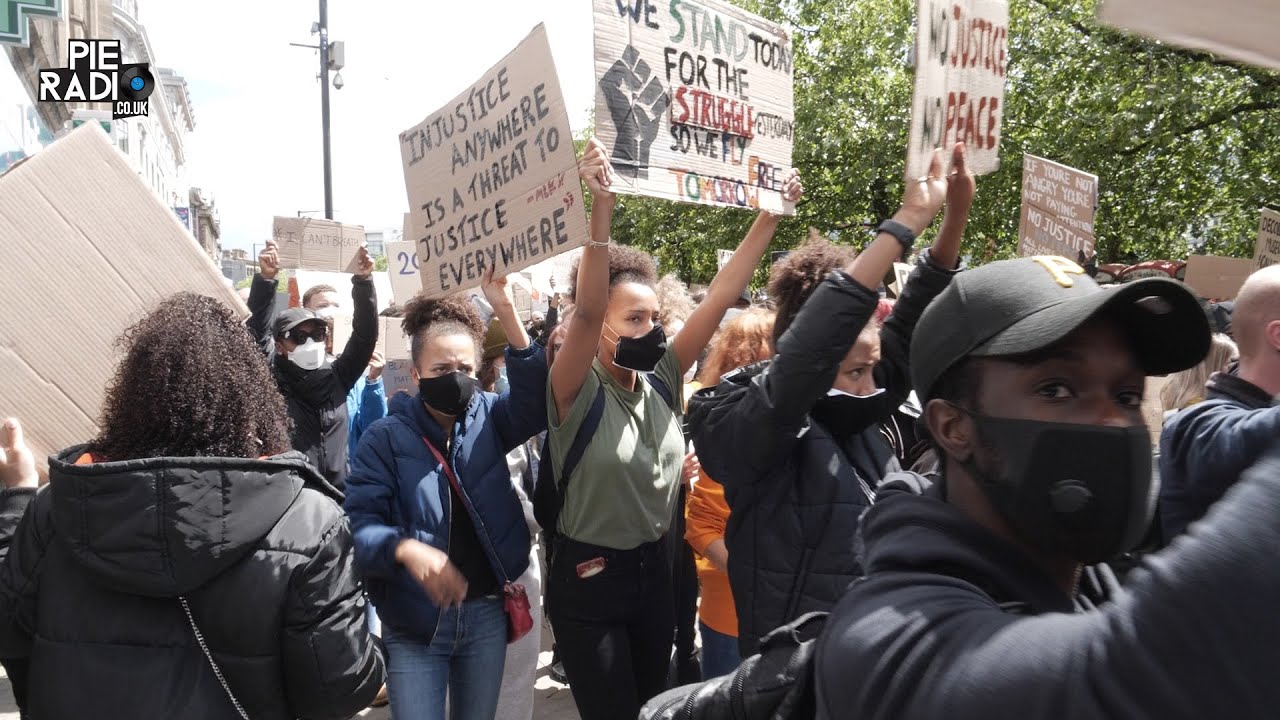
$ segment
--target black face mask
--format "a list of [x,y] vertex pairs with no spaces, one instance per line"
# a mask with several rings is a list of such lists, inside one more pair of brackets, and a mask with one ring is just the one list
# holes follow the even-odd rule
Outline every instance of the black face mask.
[[1123,428],[986,417],[970,413],[984,444],[994,449],[1002,465],[999,469],[982,469],[971,459],[965,466],[982,486],[993,505],[1025,541],[1041,550],[1066,556],[1086,564],[1107,561],[1138,546],[1149,528],[1159,487],[1153,475],[1150,438],[1145,425]]
[[666,351],[666,335],[661,325],[655,325],[650,332],[639,338],[624,337],[619,336],[616,342],[614,364],[620,367],[642,373],[652,372]]
[[475,391],[476,381],[468,375],[457,371],[436,377],[420,379],[418,384],[421,399],[428,407],[446,415],[456,417],[464,413],[471,401]]
[[859,433],[889,417],[894,409],[890,394],[881,389],[871,395],[858,396],[842,393],[826,396],[819,400],[811,412],[812,417],[825,428],[834,438],[843,439]]

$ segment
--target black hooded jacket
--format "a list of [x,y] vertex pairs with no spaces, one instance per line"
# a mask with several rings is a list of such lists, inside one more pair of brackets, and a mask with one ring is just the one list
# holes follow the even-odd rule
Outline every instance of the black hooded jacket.
[[1179,720],[1274,718],[1280,701],[1274,670],[1280,659],[1280,623],[1275,622],[1275,599],[1280,596],[1280,567],[1275,562],[1275,549],[1280,546],[1280,446],[1274,447],[1206,517],[1165,551],[1148,557],[1106,605],[1068,596],[1020,550],[990,533],[944,499],[940,487],[916,494],[924,478],[908,474],[889,479],[862,524],[867,576],[852,585],[829,617],[817,653],[818,718],[875,720],[990,720],[994,718],[1053,720],[1108,718]]
[[304,370],[274,351],[274,297],[276,282],[255,275],[249,303],[252,314],[247,324],[272,364],[279,389],[285,398],[291,423],[290,432],[292,447],[305,455],[323,474],[326,480],[340,490],[344,489],[348,468],[348,419],[347,396],[367,368],[378,341],[378,316],[375,288],[370,278],[352,277],[352,296],[354,312],[351,336],[338,358],[315,370]]
[[936,266],[925,252],[880,332],[882,359],[873,372],[877,386],[886,390],[872,401],[861,432],[840,435],[826,422],[814,421],[811,413],[832,387],[840,365],[875,311],[879,296],[842,272],[832,273],[814,292],[778,343],[778,353],[768,366],[756,365],[725,379],[719,386],[699,392],[689,404],[688,419],[698,456],[708,475],[723,485],[731,512],[724,537],[729,551],[728,572],[739,621],[739,647],[744,657],[755,653],[761,636],[807,612],[829,610],[859,570],[853,543],[859,520],[883,476],[900,469],[892,447],[879,427],[907,397],[911,389],[908,372],[910,337],[923,310],[949,283],[954,273]]
[[298,453],[261,460],[214,458],[166,458],[75,465],[85,448],[72,448],[51,459],[49,486],[36,494],[2,493],[0,503],[32,503],[16,528],[11,514],[0,510],[0,542],[9,546],[0,576],[0,657],[30,659],[29,713],[43,720],[101,717],[230,720],[238,716],[195,638],[178,598],[185,595],[198,627],[233,692],[251,718],[347,718],[367,706],[384,682],[383,663],[367,631],[364,602],[354,569],[352,536],[335,493]]

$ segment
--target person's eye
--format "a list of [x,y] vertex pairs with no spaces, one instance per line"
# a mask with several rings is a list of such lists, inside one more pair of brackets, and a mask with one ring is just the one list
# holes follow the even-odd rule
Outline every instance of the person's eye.
[[1143,396],[1141,392],[1133,391],[1120,393],[1117,397],[1117,401],[1123,406],[1129,408],[1141,408],[1143,401]]
[[859,379],[863,376],[864,372],[864,368],[854,368],[848,373],[851,378],[855,379]]
[[1057,400],[1068,399],[1075,396],[1074,391],[1064,383],[1060,382],[1047,382],[1037,387],[1036,393],[1043,397]]

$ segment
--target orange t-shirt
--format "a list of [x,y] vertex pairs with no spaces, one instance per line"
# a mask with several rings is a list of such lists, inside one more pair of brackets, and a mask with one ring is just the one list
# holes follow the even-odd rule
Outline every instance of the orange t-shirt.
[[723,539],[730,509],[725,498],[723,486],[710,478],[704,471],[700,471],[698,478],[689,491],[686,508],[686,531],[685,538],[696,554],[696,565],[701,587],[700,620],[716,632],[733,637],[738,636],[738,625],[735,606],[727,574],[717,569],[703,554],[715,540]]

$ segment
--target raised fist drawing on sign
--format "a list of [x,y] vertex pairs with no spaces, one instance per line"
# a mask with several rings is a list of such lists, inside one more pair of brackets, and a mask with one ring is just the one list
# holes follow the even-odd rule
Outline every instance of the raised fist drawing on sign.
[[661,117],[670,103],[670,97],[658,78],[632,45],[628,45],[622,56],[601,78],[600,84],[616,129],[616,140],[613,147],[612,164],[616,173],[629,178],[647,178],[651,145],[656,140]]

